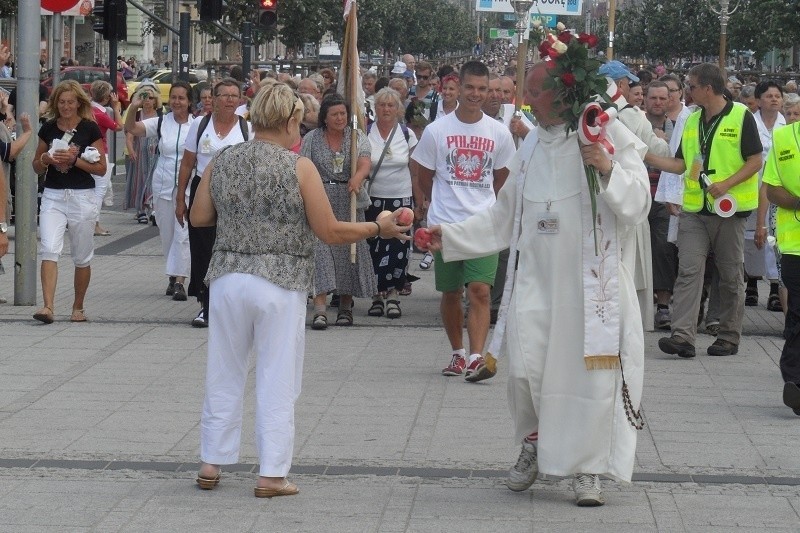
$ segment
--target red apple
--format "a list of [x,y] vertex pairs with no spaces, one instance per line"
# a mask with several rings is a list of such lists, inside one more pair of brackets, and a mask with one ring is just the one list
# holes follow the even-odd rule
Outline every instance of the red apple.
[[385,211],[382,211],[377,215],[376,220],[380,220],[388,216],[392,216],[392,212],[388,210],[383,210]]
[[399,225],[404,226],[408,226],[413,224],[414,218],[414,214],[413,210],[407,207],[401,208],[396,220]]
[[432,238],[430,233],[427,228],[420,228],[415,231],[414,236],[414,242],[417,247],[418,248],[424,251],[427,251],[431,243]]

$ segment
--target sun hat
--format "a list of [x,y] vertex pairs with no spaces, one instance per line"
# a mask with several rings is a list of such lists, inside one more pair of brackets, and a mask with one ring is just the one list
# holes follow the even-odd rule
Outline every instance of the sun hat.
[[405,63],[401,61],[396,61],[393,68],[390,74],[395,74],[402,75],[406,72],[407,68],[406,64]]

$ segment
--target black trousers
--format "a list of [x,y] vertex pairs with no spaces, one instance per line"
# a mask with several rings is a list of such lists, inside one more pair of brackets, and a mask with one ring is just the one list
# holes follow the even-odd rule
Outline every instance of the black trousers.
[[209,300],[209,292],[204,280],[208,270],[216,236],[216,227],[204,227],[200,228],[192,226],[188,221],[189,215],[201,177],[195,175],[190,184],[190,193],[189,208],[187,212],[187,219],[191,259],[191,274],[187,293],[191,296],[196,296],[206,313],[206,320],[208,320]]
[[785,382],[792,382],[800,385],[800,256],[784,254],[781,257],[781,277],[788,291],[788,311],[786,317],[784,335],[786,339],[780,358],[780,368],[782,376]]

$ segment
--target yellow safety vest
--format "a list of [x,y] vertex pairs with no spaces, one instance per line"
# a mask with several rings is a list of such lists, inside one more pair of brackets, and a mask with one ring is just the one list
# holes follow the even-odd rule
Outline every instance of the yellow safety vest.
[[[744,164],[741,154],[741,138],[744,118],[748,108],[741,103],[733,103],[733,107],[729,113],[721,118],[714,132],[711,142],[710,152],[704,162],[704,170],[715,170],[708,177],[712,183],[723,181],[738,171]],[[711,205],[710,210],[713,210],[713,199],[703,191],[692,168],[694,160],[701,154],[700,137],[701,110],[697,110],[688,117],[681,141],[683,156],[687,169],[684,175],[685,188],[684,186],[683,210],[689,212],[699,212],[703,207],[705,196]],[[738,212],[754,210],[758,205],[758,183],[757,172],[743,182],[729,189],[728,193],[736,199]]]
[[[767,161],[764,172],[764,182],[773,185],[779,185],[795,196],[800,197],[800,133],[800,122],[775,129],[773,133],[773,145],[767,157]],[[778,207],[776,222],[776,238],[781,253],[792,255],[800,255],[800,222],[797,218],[800,214],[793,209]]]

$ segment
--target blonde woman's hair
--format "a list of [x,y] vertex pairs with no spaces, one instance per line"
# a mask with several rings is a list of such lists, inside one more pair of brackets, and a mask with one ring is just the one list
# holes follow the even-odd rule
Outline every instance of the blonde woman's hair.
[[287,85],[283,83],[275,83],[261,88],[253,99],[250,108],[250,119],[254,129],[258,131],[271,130],[276,130],[285,126],[292,117],[296,117],[299,123],[302,119],[304,111],[304,104],[297,94]]
[[112,90],[112,86],[107,82],[103,80],[95,80],[90,87],[90,93],[92,100],[98,103],[104,103],[107,97],[109,97]]
[[396,104],[398,119],[404,116],[405,110],[399,93],[395,90],[388,87],[384,87],[375,94],[374,103],[377,110],[378,105],[384,102],[390,102]]
[[88,96],[79,83],[75,80],[63,80],[53,90],[48,101],[48,106],[45,116],[49,119],[56,119],[61,118],[58,109],[58,101],[62,94],[69,92],[74,92],[78,101],[78,106],[77,115],[83,119],[95,121],[94,115],[91,106],[91,102]]

